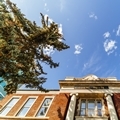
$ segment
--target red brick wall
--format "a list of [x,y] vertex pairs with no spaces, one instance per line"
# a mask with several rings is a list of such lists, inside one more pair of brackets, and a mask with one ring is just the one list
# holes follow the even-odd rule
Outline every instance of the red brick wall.
[[[32,96],[36,96],[38,97],[33,105],[27,114],[26,117],[31,117],[35,116],[40,107],[41,103],[43,100],[45,96],[55,96],[50,107],[50,109],[49,109],[46,117],[49,117],[49,120],[64,120],[66,111],[67,109],[68,104],[70,96],[68,95],[70,94],[61,93],[59,94],[14,94],[6,96],[1,102],[0,100],[0,105],[3,106],[4,106],[6,102],[8,102],[11,98],[13,96],[23,96],[20,99],[12,109],[8,112],[7,116],[15,116],[18,112],[23,104],[28,98],[28,97]],[[4,118],[2,119],[1,117],[0,120],[4,120]],[[12,120],[8,118],[7,118],[7,120]]]
[[57,95],[56,96],[53,101],[53,102],[50,107],[49,112],[48,110],[47,116],[51,117],[50,118],[49,120],[64,120],[65,118],[66,111],[68,106],[70,96],[68,95],[70,94],[61,93]]
[[120,93],[114,93],[113,96],[113,100],[116,111],[119,119],[120,120]]

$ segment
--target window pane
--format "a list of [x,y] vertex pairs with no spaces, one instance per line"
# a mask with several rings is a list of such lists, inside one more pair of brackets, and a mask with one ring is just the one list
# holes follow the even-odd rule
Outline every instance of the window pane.
[[15,105],[19,99],[20,98],[14,98],[9,102],[8,106],[11,107]]
[[102,108],[102,104],[100,100],[98,101],[97,102],[97,108]]
[[0,116],[5,115],[9,112],[11,108],[10,107],[6,107],[0,112]]
[[23,106],[25,107],[30,107],[33,103],[35,100],[35,98],[30,98],[31,99],[28,99],[27,103]]
[[81,108],[85,108],[86,106],[86,100],[81,100]]
[[81,109],[80,114],[81,116],[85,116],[85,109]]
[[50,102],[51,102],[52,98],[46,98],[43,104],[43,106],[49,106]]
[[19,98],[12,98],[10,102],[0,111],[0,116],[5,115],[9,112],[14,105],[18,102]]
[[49,107],[43,107],[43,109],[42,107],[37,115],[38,116],[44,116],[45,115],[48,108]]
[[43,103],[41,107],[36,116],[44,116],[46,113],[52,99],[53,98],[46,98]]
[[23,107],[17,115],[18,116],[25,116],[25,115],[27,112],[29,108],[28,107],[26,108]]
[[91,108],[93,108],[94,110],[95,106],[95,100],[88,100],[88,109]]
[[95,114],[94,109],[88,109],[88,116],[95,116]]
[[98,109],[98,113],[97,114],[98,116],[102,116],[102,114],[101,109]]
[[36,98],[29,98],[28,100],[24,105],[17,115],[18,116],[25,116],[27,113],[29,109],[32,105]]

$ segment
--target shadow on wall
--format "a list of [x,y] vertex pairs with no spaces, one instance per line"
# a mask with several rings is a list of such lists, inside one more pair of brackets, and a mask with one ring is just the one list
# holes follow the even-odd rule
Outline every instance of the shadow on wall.
[[113,100],[114,104],[118,117],[119,120],[120,120],[120,93],[114,93],[113,96]]
[[69,105],[70,99],[69,95],[65,94],[64,95],[68,101],[66,106],[64,106],[65,108],[64,114],[62,111],[61,107],[59,106],[57,110],[58,114],[59,120],[65,120],[67,112]]
[[60,106],[57,110],[58,114],[58,117],[61,119],[59,120],[64,120],[64,118],[61,111],[61,107]]

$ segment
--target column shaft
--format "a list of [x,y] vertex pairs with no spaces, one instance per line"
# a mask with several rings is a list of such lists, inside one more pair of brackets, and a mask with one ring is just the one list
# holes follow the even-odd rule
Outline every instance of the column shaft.
[[66,118],[66,120],[74,120],[74,116],[76,104],[76,95],[74,93],[71,98],[70,102],[67,113]]
[[108,108],[110,116],[110,120],[118,120],[118,119],[114,105],[110,94],[107,94],[106,97]]

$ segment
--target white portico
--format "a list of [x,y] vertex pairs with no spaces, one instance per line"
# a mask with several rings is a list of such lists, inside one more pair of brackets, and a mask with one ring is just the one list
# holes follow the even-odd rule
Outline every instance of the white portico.
[[109,117],[110,119],[111,120],[118,120],[118,119],[115,107],[114,108],[114,103],[111,95],[115,93],[120,93],[120,81],[116,81],[118,80],[114,77],[104,78],[100,78],[94,75],[89,75],[82,78],[67,77],[65,80],[60,80],[59,83],[61,88],[60,91],[63,92],[67,92],[71,93],[71,98],[67,112],[66,119],[67,120],[104,120],[108,120]]

